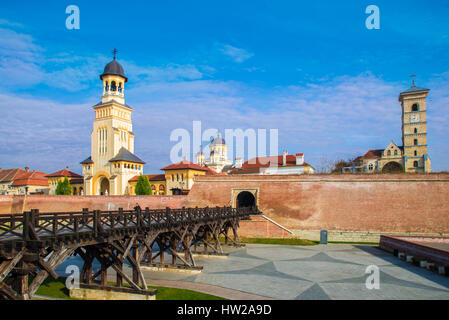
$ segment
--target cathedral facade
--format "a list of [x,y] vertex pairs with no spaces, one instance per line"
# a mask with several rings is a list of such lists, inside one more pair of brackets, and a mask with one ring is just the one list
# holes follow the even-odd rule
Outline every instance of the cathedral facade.
[[[357,168],[364,172],[371,173],[381,172],[386,173],[396,172],[417,173],[431,173],[431,161],[427,151],[427,96],[430,90],[428,89],[416,87],[412,79],[412,86],[408,89],[400,93],[399,98],[401,105],[402,139],[402,146],[396,145],[393,141],[384,149],[369,150],[366,154],[360,157],[356,158],[354,162],[358,166],[352,168],[354,170]],[[345,168],[350,170],[351,168]]]
[[233,162],[227,159],[227,146],[225,140],[218,133],[216,137],[210,141],[209,147],[210,151],[209,158],[206,158],[204,153],[203,153],[202,149],[196,154],[195,159],[195,163],[200,166],[209,168],[218,173],[226,171],[226,169],[230,169]]
[[131,116],[133,109],[125,102],[125,85],[128,81],[123,68],[116,60],[115,51],[113,61],[107,64],[99,78],[103,81],[103,89],[101,101],[93,107],[94,113],[93,129],[91,135],[91,156],[81,162],[83,169],[85,195],[120,195],[129,194],[129,180],[143,173],[143,166],[145,162],[134,154],[134,136]]

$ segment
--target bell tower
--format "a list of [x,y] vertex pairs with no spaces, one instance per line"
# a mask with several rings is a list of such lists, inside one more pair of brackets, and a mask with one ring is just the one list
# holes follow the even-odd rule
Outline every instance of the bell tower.
[[404,165],[404,171],[411,173],[427,173],[431,172],[431,161],[427,151],[427,121],[426,114],[427,108],[426,99],[430,90],[428,89],[420,88],[415,86],[414,79],[415,75],[411,74],[412,86],[404,92],[400,93],[399,100],[401,102],[402,114],[402,134]]
[[83,174],[85,178],[85,185],[84,189],[86,195],[122,195],[127,193],[129,179],[143,173],[143,166],[144,162],[134,155],[134,136],[131,116],[133,109],[125,102],[125,85],[128,80],[121,64],[117,63],[116,56],[118,51],[114,48],[113,55],[113,60],[105,66],[104,71],[100,76],[103,86],[101,101],[93,107],[95,114],[91,136],[91,157],[82,162],[83,166]]

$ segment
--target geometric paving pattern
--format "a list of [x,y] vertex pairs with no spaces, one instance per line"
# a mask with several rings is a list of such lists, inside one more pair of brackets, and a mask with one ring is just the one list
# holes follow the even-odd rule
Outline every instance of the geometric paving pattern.
[[[208,284],[271,298],[289,300],[321,300],[336,299],[340,300],[377,299],[420,299],[449,300],[449,278],[412,265],[393,256],[373,246],[341,244],[334,244],[310,246],[291,246],[251,244],[242,249],[225,248],[229,253],[228,259],[210,258],[196,259],[199,265],[205,266],[201,274],[143,271],[148,283],[153,279],[182,281]],[[380,290],[368,290],[364,284],[368,276],[365,272],[368,265],[377,265],[380,270]],[[67,264],[78,264],[77,257],[70,259],[58,268],[60,274]]]
[[[204,283],[246,292],[276,299],[295,300],[364,299],[440,299],[449,300],[449,278],[434,273],[407,263],[373,246],[338,244],[307,246],[258,245],[251,244],[242,249],[228,249],[230,254],[227,259],[197,259],[199,264],[204,266],[203,272],[199,274],[187,274],[168,272],[157,272],[145,271],[145,275],[149,280],[154,279],[174,280]],[[364,284],[368,276],[365,272],[366,267],[373,264],[378,266],[380,270],[380,290],[368,290]]]

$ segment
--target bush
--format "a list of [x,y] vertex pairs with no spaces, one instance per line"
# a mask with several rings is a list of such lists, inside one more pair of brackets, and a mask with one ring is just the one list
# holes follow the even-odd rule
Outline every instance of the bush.
[[137,182],[135,190],[136,195],[152,195],[152,191],[151,186],[149,181],[148,176],[146,176],[140,175]]
[[69,181],[67,177],[65,177],[63,181],[59,181],[56,188],[56,195],[72,195],[72,188]]

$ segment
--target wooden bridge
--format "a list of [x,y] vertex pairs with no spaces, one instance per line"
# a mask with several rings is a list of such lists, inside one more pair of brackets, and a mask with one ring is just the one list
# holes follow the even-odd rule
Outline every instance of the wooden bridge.
[[[107,288],[107,269],[112,268],[116,274],[116,286],[120,288],[125,280],[133,290],[147,291],[147,285],[140,266],[144,265],[156,267],[202,269],[195,263],[194,253],[223,255],[220,237],[224,237],[225,244],[240,246],[237,230],[241,219],[248,219],[250,215],[260,214],[257,208],[233,208],[229,207],[203,208],[192,208],[153,210],[136,207],[135,210],[99,211],[85,209],[81,212],[41,213],[37,210],[13,215],[0,215],[0,299],[30,299],[48,276],[58,278],[55,269],[71,255],[81,256],[83,263],[79,281],[86,287]],[[132,269],[132,276],[128,276],[123,269],[123,264],[127,260]],[[101,269],[94,273],[93,266],[94,259],[101,264]],[[171,254],[171,261],[165,262],[165,253]],[[93,282],[99,278],[100,282]]]

